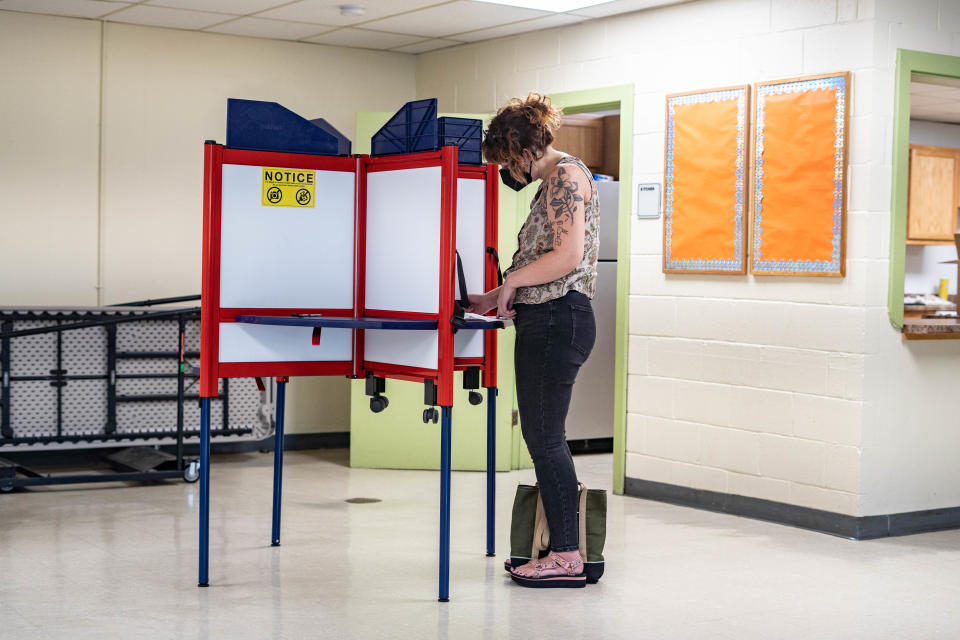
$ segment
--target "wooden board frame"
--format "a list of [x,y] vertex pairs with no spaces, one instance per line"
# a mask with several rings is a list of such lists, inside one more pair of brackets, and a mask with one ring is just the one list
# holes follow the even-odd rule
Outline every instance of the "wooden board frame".
[[[846,254],[850,105],[851,75],[850,71],[844,71],[754,83],[753,95],[754,115],[751,127],[752,152],[751,161],[752,204],[750,273],[754,275],[787,276],[845,277]],[[770,92],[767,87],[784,87],[794,92],[807,91],[826,88],[838,91],[837,108],[843,112],[838,113],[834,130],[835,165],[834,174],[833,255],[830,262],[807,260],[763,261],[762,232],[763,164],[762,160],[764,125],[764,98]]]
[[[664,203],[662,252],[664,273],[685,274],[741,275],[747,274],[749,202],[749,180],[747,175],[750,156],[750,104],[751,96],[750,85],[736,85],[710,89],[668,94],[665,100],[664,191]],[[731,260],[720,260],[708,258],[693,260],[688,259],[676,260],[671,259],[671,247],[673,212],[673,152],[674,130],[671,106],[672,101],[697,102],[713,101],[719,99],[737,99],[741,101],[738,107],[737,156],[737,201],[732,222],[734,227],[736,256]],[[738,98],[737,92],[743,92]]]

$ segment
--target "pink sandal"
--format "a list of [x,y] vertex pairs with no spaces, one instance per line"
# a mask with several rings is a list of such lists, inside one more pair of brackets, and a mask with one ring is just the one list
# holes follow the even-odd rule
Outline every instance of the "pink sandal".
[[[511,569],[511,577],[513,581],[525,587],[538,588],[581,588],[586,586],[586,578],[583,572],[583,563],[582,558],[572,562],[564,560],[554,552],[550,553],[535,564],[536,576],[520,576]],[[558,569],[564,572],[558,575],[541,576],[542,572],[548,569]]]

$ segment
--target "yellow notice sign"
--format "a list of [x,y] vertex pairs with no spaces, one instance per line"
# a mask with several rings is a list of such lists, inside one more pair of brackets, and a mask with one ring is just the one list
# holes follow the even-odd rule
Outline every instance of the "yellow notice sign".
[[316,171],[285,168],[274,168],[262,167],[262,178],[261,205],[268,206],[315,208],[315,197]]

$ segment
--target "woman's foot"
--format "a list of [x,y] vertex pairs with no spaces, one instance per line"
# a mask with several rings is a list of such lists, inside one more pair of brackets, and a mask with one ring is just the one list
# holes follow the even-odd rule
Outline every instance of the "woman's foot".
[[542,577],[583,575],[583,562],[578,550],[560,552],[552,552],[542,559],[531,561],[521,566],[513,568],[510,570],[514,575],[531,578]]

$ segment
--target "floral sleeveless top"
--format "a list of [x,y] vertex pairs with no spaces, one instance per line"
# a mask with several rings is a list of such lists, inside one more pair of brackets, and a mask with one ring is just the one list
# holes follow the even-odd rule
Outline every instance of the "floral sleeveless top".
[[[599,245],[598,196],[592,173],[581,160],[572,156],[566,156],[558,162],[560,184],[552,188],[542,182],[531,204],[530,212],[518,235],[518,248],[513,256],[511,265],[504,275],[528,265],[554,249],[554,229],[548,204],[556,199],[583,207],[585,218],[584,251],[583,259],[576,269],[554,281],[534,286],[517,288],[515,303],[538,304],[562,297],[571,290],[579,291],[592,299],[596,291]],[[583,203],[582,195],[570,190],[570,184],[575,190],[577,185],[569,181],[569,172],[562,166],[572,164],[581,168],[589,179],[592,193],[590,201]]]

